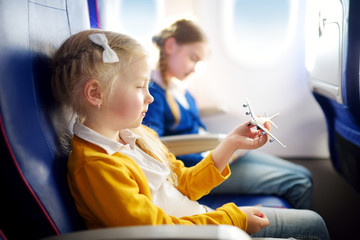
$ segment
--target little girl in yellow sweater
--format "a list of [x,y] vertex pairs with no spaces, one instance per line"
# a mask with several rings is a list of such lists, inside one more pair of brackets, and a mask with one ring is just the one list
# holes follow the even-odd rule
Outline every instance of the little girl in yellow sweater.
[[85,221],[88,228],[94,228],[135,225],[182,224],[227,224],[236,226],[252,234],[269,225],[268,217],[256,207],[239,208],[231,202],[215,210],[200,204],[196,201],[222,182],[230,175],[228,161],[237,149],[254,149],[266,144],[267,136],[243,123],[238,126],[226,137],[227,138],[196,166],[187,168],[170,153],[152,130],[142,125],[142,121],[153,98],[149,93],[148,88],[150,73],[147,57],[142,47],[133,39],[123,34],[99,30],[88,30],[76,34],[67,39],[54,55],[52,84],[54,95],[62,106],[76,116],[71,143],[72,148],[68,162],[68,181],[77,209]]

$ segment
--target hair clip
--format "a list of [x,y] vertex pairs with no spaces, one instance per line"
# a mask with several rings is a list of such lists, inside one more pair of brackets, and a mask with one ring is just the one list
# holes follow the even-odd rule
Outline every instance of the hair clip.
[[101,33],[94,33],[96,34],[91,34],[88,36],[91,41],[96,44],[100,46],[104,49],[103,54],[103,62],[106,63],[110,63],[119,62],[119,59],[115,51],[111,49],[109,45],[108,44],[108,40],[105,34]]

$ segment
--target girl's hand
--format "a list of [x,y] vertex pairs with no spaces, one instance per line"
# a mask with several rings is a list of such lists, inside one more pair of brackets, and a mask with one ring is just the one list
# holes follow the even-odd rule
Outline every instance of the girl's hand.
[[[227,138],[231,139],[231,142],[232,146],[236,148],[235,150],[240,149],[256,149],[262,146],[267,142],[268,138],[267,134],[263,135],[262,136],[263,131],[262,130],[258,130],[252,125],[248,126],[249,124],[250,123],[246,122],[244,123],[243,123],[238,126],[228,134]],[[265,123],[265,128],[267,128],[270,132],[271,128],[271,124],[268,122]]]
[[[239,149],[256,149],[262,146],[267,142],[268,138],[267,134],[264,135],[260,134],[264,131],[258,130],[251,125],[249,127],[249,121],[241,124],[231,131],[223,141],[216,147],[212,153],[212,157],[215,165],[221,173],[222,172],[231,158],[235,151]],[[265,122],[265,126],[270,132],[271,125],[269,122]]]
[[266,215],[263,213],[258,209],[254,207],[240,207],[240,210],[244,212],[247,216],[247,228],[246,232],[249,234],[253,234],[259,231],[263,228],[268,226],[269,225],[269,221]]

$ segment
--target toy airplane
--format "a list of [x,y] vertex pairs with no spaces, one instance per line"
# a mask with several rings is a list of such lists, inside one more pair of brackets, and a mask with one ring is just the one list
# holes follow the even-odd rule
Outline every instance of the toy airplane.
[[277,141],[281,146],[285,147],[287,146],[282,143],[271,133],[264,127],[265,122],[269,121],[275,128],[279,128],[271,120],[280,114],[278,113],[270,117],[269,118],[265,112],[265,116],[267,117],[257,117],[253,111],[251,107],[248,99],[246,97],[246,101],[247,103],[243,105],[244,108],[248,108],[249,111],[245,113],[247,114],[245,115],[250,115],[251,117],[250,121],[249,126],[251,125],[255,126],[259,129],[261,129],[264,131],[263,134],[268,134],[270,137],[270,142]]

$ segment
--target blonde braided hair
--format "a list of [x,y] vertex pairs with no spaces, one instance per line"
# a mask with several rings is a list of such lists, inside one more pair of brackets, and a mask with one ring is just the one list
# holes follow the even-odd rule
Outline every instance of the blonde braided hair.
[[169,86],[168,69],[167,62],[168,58],[164,48],[165,42],[168,38],[173,37],[179,45],[192,43],[199,42],[206,42],[206,37],[198,26],[191,20],[181,19],[172,24],[169,28],[164,29],[157,34],[152,39],[153,44],[158,48],[159,52],[158,68],[160,72],[161,77],[165,86],[166,98],[169,104],[171,112],[174,117],[175,121],[175,125],[179,123],[180,119],[180,113],[178,105],[175,100],[171,95],[168,90]]

